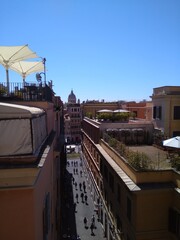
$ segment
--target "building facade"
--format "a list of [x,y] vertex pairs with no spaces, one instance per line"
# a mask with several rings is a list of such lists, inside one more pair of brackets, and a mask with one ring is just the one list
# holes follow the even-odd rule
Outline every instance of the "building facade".
[[107,102],[101,101],[103,102],[95,101],[86,101],[88,102],[84,102],[81,104],[82,114],[83,117],[96,118],[98,111],[103,109],[107,109],[113,111],[118,109],[122,109],[130,111],[132,113],[134,113],[134,117],[136,118],[148,120],[148,121],[152,120],[152,102],[150,101],[134,102],[116,101],[118,102]]
[[162,87],[155,88],[154,87],[152,97],[151,95],[153,106],[153,118],[155,127],[160,130],[165,138],[169,138],[175,136],[179,136],[180,134],[180,87],[178,86],[164,86]]
[[122,108],[127,110],[133,113],[134,113],[135,118],[144,119],[150,121],[152,120],[152,102],[150,101],[143,101],[141,102],[129,102],[122,104]]
[[76,97],[72,90],[68,97],[68,102],[66,105],[66,111],[64,115],[65,136],[66,142],[67,144],[74,143],[80,143],[81,141],[81,113],[80,100],[76,101]]
[[34,100],[28,101],[16,101],[11,98],[5,98],[6,103],[0,103],[0,127],[1,131],[0,144],[0,208],[1,215],[0,222],[0,239],[5,240],[10,240],[15,238],[21,240],[42,240],[59,239],[61,228],[61,199],[62,193],[61,184],[66,164],[66,156],[64,144],[63,115],[63,105],[60,98],[52,96],[50,101],[45,100],[41,101]]
[[83,102],[81,105],[82,117],[85,117],[96,118],[97,113],[99,110],[106,109],[114,111],[114,110],[122,108],[121,107],[121,103],[119,102],[108,102],[100,101],[102,102],[96,101],[86,101],[88,102]]
[[[87,178],[96,207],[95,211],[104,228],[104,234],[107,239],[139,240],[153,239],[164,240],[178,240],[180,236],[180,174],[172,169],[141,171],[136,170],[129,165],[125,158],[116,152],[102,137],[103,131],[110,127],[105,123],[101,123],[85,117],[82,124],[82,157]],[[124,124],[118,126],[123,128]],[[113,129],[113,123],[110,128]]]

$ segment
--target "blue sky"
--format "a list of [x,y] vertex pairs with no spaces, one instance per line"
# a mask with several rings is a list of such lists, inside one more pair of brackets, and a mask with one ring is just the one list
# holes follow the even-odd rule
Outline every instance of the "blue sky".
[[[0,31],[0,46],[11,46],[28,44],[30,48],[40,56],[46,58],[47,74],[47,80],[53,80],[55,94],[59,96],[66,103],[69,93],[73,90],[76,96],[80,101],[93,100],[118,101],[116,100],[139,101],[144,99],[149,100],[154,88],[167,85],[180,85],[180,0],[37,0],[26,1],[18,0],[13,1],[9,0],[1,2]],[[10,82],[22,82],[21,76],[10,70]],[[0,82],[6,81],[5,70],[0,64]],[[33,74],[26,78],[26,81],[35,81],[35,75]]]

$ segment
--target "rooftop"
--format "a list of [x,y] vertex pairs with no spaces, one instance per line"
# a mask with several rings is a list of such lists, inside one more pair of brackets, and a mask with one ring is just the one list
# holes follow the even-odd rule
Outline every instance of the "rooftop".
[[172,168],[171,164],[170,155],[169,157],[168,152],[156,147],[152,145],[143,145],[139,146],[128,146],[129,150],[134,151],[132,152],[137,152],[146,154],[151,161],[151,165],[153,169],[170,169]]
[[53,99],[54,93],[52,89],[51,83],[48,84],[40,82],[41,83],[35,82],[30,82],[32,83],[24,82],[26,83],[19,82],[21,83],[13,82],[9,83],[9,85],[7,88],[7,83],[3,82],[0,82],[0,100],[1,102],[14,101],[50,101],[50,103]]

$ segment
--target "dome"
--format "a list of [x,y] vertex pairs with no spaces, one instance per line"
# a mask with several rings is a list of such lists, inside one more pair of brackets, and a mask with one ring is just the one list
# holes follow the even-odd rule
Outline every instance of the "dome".
[[73,90],[71,90],[71,92],[68,97],[68,103],[76,103],[76,97],[74,93],[73,94]]

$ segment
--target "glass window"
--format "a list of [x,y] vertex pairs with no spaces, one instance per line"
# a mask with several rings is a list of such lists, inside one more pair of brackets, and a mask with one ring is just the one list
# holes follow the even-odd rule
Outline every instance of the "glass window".
[[114,179],[113,175],[109,172],[109,185],[112,191],[113,193],[114,191]]
[[169,231],[175,234],[178,238],[179,240],[180,236],[180,213],[178,212],[174,209],[170,208],[169,211]]
[[121,190],[120,185],[121,184],[117,183],[117,200],[120,205],[121,199]]
[[174,106],[174,120],[180,120],[180,106]]
[[132,210],[131,207],[132,209],[131,202],[131,201],[129,197],[127,197],[127,216],[130,222],[131,220],[131,214]]

